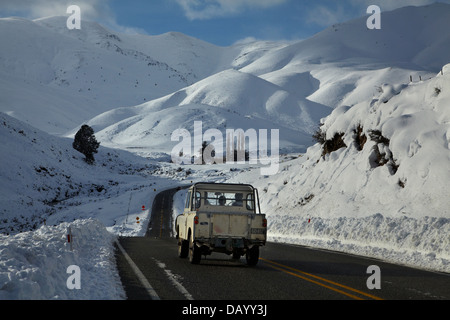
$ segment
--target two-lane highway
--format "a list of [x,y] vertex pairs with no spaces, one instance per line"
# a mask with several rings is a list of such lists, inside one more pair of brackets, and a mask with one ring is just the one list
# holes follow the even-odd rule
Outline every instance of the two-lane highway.
[[[269,243],[261,249],[260,260],[256,267],[247,266],[244,258],[237,260],[222,254],[216,254],[203,258],[199,265],[191,265],[187,259],[180,259],[177,255],[177,244],[172,234],[172,198],[176,190],[168,190],[157,195],[152,208],[152,215],[147,237],[119,238],[120,250],[117,250],[117,262],[119,271],[128,299],[195,300],[328,300],[348,299],[354,300],[409,299],[450,299],[450,275],[420,270],[392,264],[377,260],[346,254],[293,245]],[[368,266],[379,266],[380,289],[368,289],[368,282],[372,283],[372,272],[368,272]],[[151,290],[143,284],[142,277],[146,280]],[[130,265],[131,259],[134,269]]]

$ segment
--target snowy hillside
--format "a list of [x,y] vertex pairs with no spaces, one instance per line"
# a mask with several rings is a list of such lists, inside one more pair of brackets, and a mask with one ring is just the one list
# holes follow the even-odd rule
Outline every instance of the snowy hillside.
[[[150,207],[154,195],[161,190],[202,178],[210,172],[220,176],[215,168],[208,168],[199,173],[193,168],[180,168],[169,163],[162,163],[137,156],[129,152],[100,146],[93,165],[87,164],[83,155],[72,148],[73,139],[52,136],[0,112],[0,144],[3,149],[0,171],[0,234],[14,234],[35,229],[45,224],[52,225],[76,220],[93,218],[98,220],[116,234],[141,235],[145,232]],[[136,226],[135,219],[140,216],[142,224]]]
[[[2,98],[0,110],[49,133],[64,134],[78,127],[84,122],[115,108],[140,105],[147,102],[160,103],[154,100],[183,91],[188,95],[197,91],[195,96],[190,96],[165,104],[167,114],[171,114],[181,101],[195,100],[209,107],[221,106],[232,111],[257,108],[256,117],[264,114],[272,120],[273,111],[281,111],[274,124],[263,126],[294,128],[300,139],[296,140],[287,132],[286,145],[296,144],[298,150],[302,150],[312,142],[303,135],[310,135],[312,126],[338,105],[353,105],[376,94],[376,87],[386,82],[408,82],[410,78],[429,78],[448,62],[445,48],[449,47],[450,39],[437,30],[445,30],[450,16],[450,5],[437,4],[425,7],[408,7],[383,14],[383,28],[379,30],[367,30],[365,17],[331,27],[306,40],[292,43],[280,42],[260,42],[240,43],[230,47],[220,47],[174,32],[156,36],[132,35],[121,34],[108,30],[94,22],[84,21],[82,30],[67,30],[65,17],[51,17],[31,21],[20,18],[0,18],[0,42],[9,44],[0,52],[0,94]],[[240,73],[228,73],[228,83],[235,81],[253,93],[244,98],[245,92],[236,86],[220,88],[220,72],[230,69],[240,70]],[[236,118],[218,117],[217,123],[236,121]],[[265,93],[268,83],[272,84],[272,96]],[[242,73],[259,77],[243,78]],[[206,100],[199,96],[219,96]],[[165,115],[163,110],[152,122]],[[149,129],[140,128],[140,134]],[[263,127],[255,124],[248,124],[258,128]],[[115,140],[109,135],[106,140]],[[126,119],[121,116],[118,122]]]
[[412,68],[418,70],[438,69],[448,62],[448,56],[442,53],[447,49],[450,40],[448,33],[442,32],[448,29],[448,22],[450,18],[450,8],[448,4],[437,3],[432,5],[420,7],[405,7],[388,12],[382,12],[382,26],[380,30],[371,30],[366,27],[367,16],[343,23],[334,25],[308,39],[269,53],[253,63],[245,67],[243,71],[258,74],[263,74],[291,66],[299,66],[307,64],[314,64],[337,63],[342,66],[350,66],[376,64],[387,67]]
[[[113,150],[100,146],[94,165],[88,165],[81,154],[72,148],[72,139],[54,137],[0,112],[0,144],[3,150],[0,171],[0,300],[79,299],[126,299],[125,294],[116,268],[113,243],[117,236],[143,236],[147,230],[153,198],[159,191],[179,185],[203,180],[210,174],[212,179],[226,179],[217,169],[209,168],[198,172],[194,169],[176,167],[166,163],[162,165],[120,150]],[[83,273],[81,280],[82,290],[67,290],[68,275],[65,270],[72,265],[80,267]],[[72,235],[72,246],[66,241],[70,227]]]
[[[86,209],[91,205],[101,199],[113,202],[122,196],[126,197],[125,193],[145,187],[150,187],[155,181],[150,181],[146,178],[152,172],[158,169],[157,165],[141,158],[119,150],[110,150],[100,147],[99,153],[95,156],[96,162],[95,166],[88,165],[84,160],[84,156],[73,149],[72,144],[73,140],[51,136],[4,114],[0,114],[0,144],[4,150],[2,157],[0,195],[1,233],[13,233],[35,229],[46,222],[52,224],[87,217],[101,218],[103,205],[95,204],[93,208]],[[113,225],[116,214],[123,215],[123,207],[115,213],[109,212],[109,216],[103,222],[107,225]],[[72,207],[74,211],[65,214],[64,209]],[[122,200],[128,204],[129,193],[127,200]]]
[[[434,4],[429,6],[419,7],[406,7],[382,14],[382,28],[378,30],[367,30],[365,17],[332,26],[310,38],[270,52],[239,70],[254,74],[283,87],[290,92],[295,92],[312,101],[334,108],[341,105],[352,105],[377,95],[376,88],[383,83],[408,83],[411,75],[414,82],[420,78],[429,78],[439,71],[441,67],[449,62],[448,51],[450,44],[449,34],[441,31],[447,30],[450,17],[450,4]],[[310,79],[309,83],[304,79]]]
[[99,131],[99,136],[108,146],[122,148],[129,146],[139,148],[140,154],[150,154],[149,149],[169,153],[176,143],[168,140],[169,135],[176,129],[183,128],[192,132],[193,120],[202,120],[204,129],[214,128],[221,130],[243,128],[269,129],[279,128],[281,152],[304,152],[312,143],[311,136],[320,120],[335,108],[342,105],[352,106],[376,95],[379,87],[384,83],[408,83],[412,77],[413,81],[431,78],[445,64],[449,62],[446,48],[450,48],[450,39],[436,31],[446,27],[450,18],[450,6],[439,4],[422,8],[410,7],[383,14],[383,29],[374,31],[366,29],[366,18],[358,19],[329,28],[309,39],[293,43],[283,43],[277,48],[270,44],[267,51],[262,50],[266,44],[257,42],[252,45],[257,49],[255,54],[249,55],[250,44],[242,49],[242,54],[234,59],[231,70],[222,71],[166,96],[138,106],[109,111],[89,121]]
[[[66,26],[67,17],[51,17],[31,21],[21,18],[0,18],[0,43],[4,44],[0,53],[0,94],[2,98],[0,110],[47,132],[61,134],[77,126],[81,123],[105,111],[119,107],[139,104],[168,94],[193,83],[219,70],[229,67],[233,58],[226,55],[226,50],[193,38],[177,33],[170,33],[157,36],[122,35],[109,31],[95,22],[83,21],[83,28],[79,30],[68,30]],[[233,53],[239,54],[239,50],[231,49]]]
[[170,154],[171,150],[176,143],[170,141],[171,133],[180,128],[187,129],[193,133],[194,121],[202,121],[203,130],[214,128],[221,130],[225,136],[225,129],[279,129],[281,138],[280,145],[282,149],[298,152],[304,152],[311,142],[311,135],[319,120],[329,113],[331,109],[305,99],[300,99],[270,82],[264,80],[258,77],[235,70],[226,70],[165,97],[134,107],[115,109],[98,116],[88,122],[98,133],[98,137],[106,146],[122,148],[132,147],[139,149],[141,153],[150,152],[156,150]]
[[351,107],[339,107],[323,120],[320,130],[324,141],[309,148],[306,154],[299,158],[283,164],[278,175],[273,177],[261,176],[255,170],[241,174],[230,181],[252,183],[259,188],[262,210],[267,213],[271,240],[301,244],[364,255],[421,267],[450,272],[450,200],[448,189],[450,176],[450,65],[445,65],[442,73],[430,80],[402,86],[384,84],[380,89],[380,95]]

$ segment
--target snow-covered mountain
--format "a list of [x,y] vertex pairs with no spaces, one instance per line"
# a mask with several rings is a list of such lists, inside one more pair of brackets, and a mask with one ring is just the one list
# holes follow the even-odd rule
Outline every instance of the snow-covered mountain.
[[[259,50],[249,57],[249,46],[229,64],[233,68],[219,72],[174,93],[138,106],[113,110],[100,115],[89,122],[99,130],[99,136],[108,146],[122,148],[130,146],[140,149],[143,154],[155,149],[169,153],[175,142],[168,141],[169,134],[179,127],[192,131],[194,119],[204,121],[204,130],[214,127],[223,131],[227,128],[261,128],[268,129],[277,127],[280,131],[280,146],[283,151],[302,152],[313,143],[310,138],[321,118],[329,114],[333,108],[343,105],[354,105],[377,94],[378,88],[384,83],[407,83],[411,78],[415,81],[432,77],[449,60],[445,49],[450,46],[450,38],[437,31],[446,28],[450,15],[450,6],[439,4],[422,8],[410,7],[386,13],[383,17],[383,29],[374,31],[366,28],[366,19],[362,18],[331,27],[309,39],[289,44],[284,43],[265,51],[261,50],[261,43],[252,44]],[[227,48],[229,54],[237,48]]]
[[301,99],[270,82],[250,74],[231,69],[216,74],[162,98],[134,107],[127,107],[108,111],[87,122],[96,130],[99,139],[107,146],[122,148],[134,148],[142,153],[150,153],[154,150],[170,154],[171,150],[176,142],[171,142],[171,133],[180,128],[186,129],[193,134],[194,130],[194,121],[202,121],[203,131],[212,128],[222,130],[224,138],[226,129],[280,129],[280,140],[281,148],[298,152],[305,151],[311,142],[311,135],[320,119],[330,112],[330,108],[310,101],[306,99]]
[[[295,145],[300,152],[312,143],[309,137],[320,120],[339,105],[353,105],[376,94],[376,88],[385,82],[408,82],[411,75],[414,79],[430,77],[449,61],[445,53],[450,41],[449,36],[438,31],[445,29],[450,14],[449,5],[437,4],[425,7],[409,7],[383,13],[382,30],[367,30],[365,17],[331,27],[306,40],[292,43],[256,42],[225,47],[219,47],[179,33],[169,33],[157,36],[127,35],[110,31],[94,22],[83,21],[82,30],[67,30],[65,17],[53,17],[30,21],[19,18],[0,19],[0,42],[9,44],[0,52],[1,110],[46,132],[61,134],[70,133],[89,119],[97,117],[93,123],[101,122],[103,128],[113,126],[101,134],[106,143],[124,148],[121,136],[135,129],[134,136],[144,136],[151,131],[162,131],[170,137],[175,125],[163,127],[158,123],[175,112],[187,120],[177,122],[178,127],[189,129],[192,123],[188,120],[193,108],[175,108],[186,104],[197,105],[200,114],[209,119],[213,128],[224,126],[237,128],[243,121],[241,117],[257,119],[241,125],[254,128],[281,128],[285,148]],[[134,116],[137,112],[148,120],[140,126],[126,127],[126,133],[114,128],[130,114]],[[150,149],[160,146],[169,147],[170,141],[151,142],[146,139],[146,146]],[[101,114],[119,107],[130,107],[130,111],[113,111],[115,116]],[[151,115],[156,105],[160,105],[157,116]],[[213,118],[207,109],[218,110]],[[133,148],[135,141],[127,139]],[[228,117],[227,112],[235,113]]]
[[243,71],[261,74],[265,74],[290,66],[314,64],[337,63],[342,66],[371,65],[383,65],[389,67],[412,68],[418,70],[440,69],[448,60],[448,56],[442,53],[448,46],[449,34],[443,31],[448,28],[449,12],[449,4],[436,4],[420,7],[405,7],[389,12],[383,12],[381,29],[370,30],[366,26],[366,17],[334,25],[308,39],[269,53],[260,59],[245,67]]
[[47,132],[62,133],[103,112],[117,107],[135,105],[168,94],[193,83],[225,67],[221,67],[223,56],[222,49],[215,46],[179,33],[170,33],[157,36],[123,35],[112,32],[93,22],[83,21],[83,28],[79,30],[68,30],[66,26],[66,17],[52,17],[31,21],[20,18],[0,18],[0,41],[3,45],[0,53],[1,111],[6,112]]

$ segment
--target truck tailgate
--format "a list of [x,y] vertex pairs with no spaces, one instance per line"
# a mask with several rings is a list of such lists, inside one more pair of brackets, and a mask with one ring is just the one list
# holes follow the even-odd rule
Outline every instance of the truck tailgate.
[[219,213],[199,213],[199,223],[196,228],[196,237],[211,238],[219,237],[220,238],[226,238],[230,237],[237,238],[256,239],[265,240],[265,227],[262,226],[265,215],[259,214],[241,214]]
[[249,215],[233,214],[224,214],[216,213],[211,215],[212,237],[217,236],[248,237],[249,233],[249,224],[251,219]]

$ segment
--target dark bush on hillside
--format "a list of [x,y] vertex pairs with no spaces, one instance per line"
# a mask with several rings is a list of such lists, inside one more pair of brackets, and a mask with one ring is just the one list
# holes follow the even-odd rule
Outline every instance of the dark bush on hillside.
[[316,132],[312,135],[313,141],[314,141],[321,144],[322,146],[326,141],[326,132],[323,132],[319,127]]
[[91,127],[87,125],[83,125],[80,129],[76,134],[72,145],[74,149],[85,155],[85,160],[89,165],[95,162],[93,154],[98,152],[97,150],[100,144],[96,139],[94,135],[94,131]]
[[322,131],[323,130],[319,127],[316,132],[312,135],[313,140],[317,142],[322,145],[322,157],[326,156],[325,155],[344,147],[347,147],[343,140],[344,133],[335,133],[335,134],[332,139],[326,139],[326,132]]
[[355,134],[354,138],[356,147],[358,151],[361,151],[364,147],[364,146],[367,141],[367,137],[363,132],[363,127],[360,125],[359,124],[357,128],[353,130],[354,135]]
[[344,133],[335,133],[335,134],[332,139],[326,140],[324,144],[323,145],[323,149],[322,156],[326,156],[325,155],[338,150],[341,148],[347,147],[343,140]]

